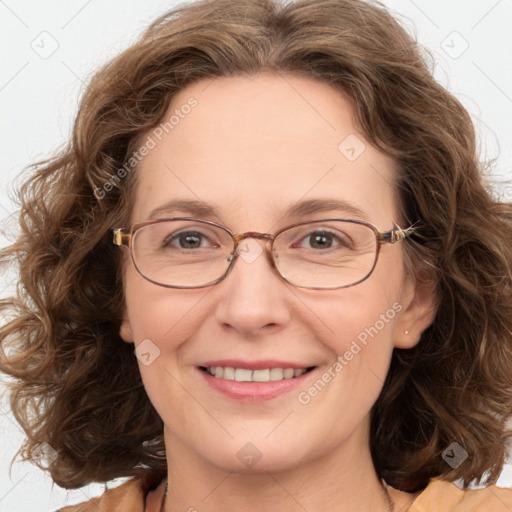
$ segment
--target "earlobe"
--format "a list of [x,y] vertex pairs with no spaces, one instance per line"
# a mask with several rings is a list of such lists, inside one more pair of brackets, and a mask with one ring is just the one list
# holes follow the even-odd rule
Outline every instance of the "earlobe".
[[120,327],[119,332],[120,336],[124,341],[128,343],[134,343],[132,328],[126,311],[124,311],[123,314],[123,318]]
[[419,341],[421,335],[434,321],[438,306],[438,298],[435,283],[433,279],[415,281],[410,288],[409,301],[404,306],[404,308],[396,325],[396,330],[394,338],[394,346],[397,348],[406,349],[414,347]]

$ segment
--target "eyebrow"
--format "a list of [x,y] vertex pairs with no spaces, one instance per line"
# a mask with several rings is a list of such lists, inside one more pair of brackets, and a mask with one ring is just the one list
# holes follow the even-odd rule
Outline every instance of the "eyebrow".
[[[343,212],[352,218],[363,220],[367,219],[367,214],[361,209],[355,205],[344,200],[328,198],[313,199],[305,200],[290,204],[283,213],[283,217],[298,217],[315,213],[337,210]],[[149,219],[153,219],[179,212],[194,217],[212,217],[221,218],[215,206],[205,201],[193,200],[184,200],[179,199],[172,200],[153,210],[149,215]]]

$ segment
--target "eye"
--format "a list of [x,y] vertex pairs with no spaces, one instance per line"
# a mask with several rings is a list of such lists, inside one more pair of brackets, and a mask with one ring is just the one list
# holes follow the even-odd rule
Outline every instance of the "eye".
[[307,244],[306,248],[319,249],[329,249],[336,245],[337,248],[349,246],[349,240],[343,233],[339,232],[334,233],[333,231],[323,230],[317,230],[310,233],[303,237],[299,243],[299,247],[305,247],[303,243]]
[[162,241],[162,247],[165,248],[194,249],[211,246],[218,246],[218,244],[210,244],[210,239],[204,234],[198,231],[188,230],[190,231],[183,231],[176,233],[171,233]]

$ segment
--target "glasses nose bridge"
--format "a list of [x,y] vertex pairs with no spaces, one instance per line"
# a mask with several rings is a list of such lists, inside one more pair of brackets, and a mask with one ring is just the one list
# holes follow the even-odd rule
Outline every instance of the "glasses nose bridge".
[[231,261],[229,270],[231,270],[241,251],[239,248],[242,242],[246,239],[250,238],[258,240],[262,240],[265,242],[265,246],[262,251],[265,252],[270,265],[273,268],[277,268],[273,259],[272,252],[268,247],[267,242],[273,243],[274,237],[276,236],[268,233],[263,233],[251,231],[247,232],[238,234],[232,234],[232,238],[234,242],[234,247],[233,252],[235,257]]
[[232,237],[234,241],[235,245],[235,251],[242,241],[249,238],[257,239],[267,241],[272,241],[274,237],[272,234],[267,233],[263,233],[250,231],[251,232],[247,232],[239,234],[233,234]]
[[270,258],[270,264],[274,267],[274,263],[272,260],[272,256],[270,256],[270,252],[266,243],[268,242],[273,243],[275,236],[268,233],[260,233],[257,231],[247,231],[244,233],[232,234],[231,236],[233,239],[234,245],[233,252],[238,255],[239,251],[239,247],[242,242],[248,238],[253,238],[256,240],[264,240],[265,244],[264,250]]

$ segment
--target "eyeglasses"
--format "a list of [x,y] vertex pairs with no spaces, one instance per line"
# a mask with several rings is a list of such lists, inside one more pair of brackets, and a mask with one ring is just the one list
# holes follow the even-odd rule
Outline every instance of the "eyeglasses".
[[223,280],[232,269],[239,255],[249,264],[264,250],[257,242],[241,244],[248,238],[270,242],[270,250],[266,251],[269,263],[285,281],[298,287],[312,289],[334,289],[352,286],[366,280],[375,269],[381,245],[385,243],[393,244],[412,235],[415,231],[412,226],[405,229],[398,227],[382,234],[373,224],[365,221],[342,219],[329,219],[309,221],[291,225],[273,234],[253,232],[235,234],[215,222],[184,217],[139,222],[127,228],[113,228],[113,241],[115,245],[129,247],[134,265],[141,275],[154,284],[172,288],[200,288],[215,284]]

